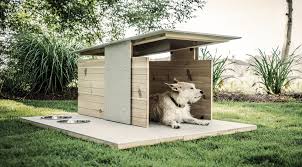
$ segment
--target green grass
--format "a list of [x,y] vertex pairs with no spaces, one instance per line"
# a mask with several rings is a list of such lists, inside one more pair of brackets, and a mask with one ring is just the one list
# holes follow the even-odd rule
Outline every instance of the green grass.
[[212,137],[205,139],[184,142],[182,141],[136,148],[125,150],[118,150],[102,145],[73,138],[52,130],[40,128],[21,122],[19,118],[21,116],[46,115],[51,113],[70,112],[76,112],[76,101],[22,101],[0,100],[0,166],[6,167],[7,166],[302,166],[302,104],[293,102],[287,103],[253,103],[231,102],[220,102],[214,104],[215,109],[214,118],[218,119],[257,124],[258,128],[256,131],[223,136]]

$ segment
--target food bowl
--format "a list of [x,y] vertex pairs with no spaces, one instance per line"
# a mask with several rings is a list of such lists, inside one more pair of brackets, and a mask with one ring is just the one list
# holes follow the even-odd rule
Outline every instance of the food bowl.
[[48,116],[42,116],[41,119],[53,120],[68,119],[72,118],[72,116],[68,116],[58,115],[50,115]]
[[89,120],[72,119],[65,119],[64,120],[60,120],[56,121],[59,123],[74,124],[79,124],[88,123],[91,121]]

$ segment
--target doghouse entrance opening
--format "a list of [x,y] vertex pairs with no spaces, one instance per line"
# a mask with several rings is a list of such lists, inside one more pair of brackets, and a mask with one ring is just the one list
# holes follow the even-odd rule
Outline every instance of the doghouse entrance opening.
[[149,67],[150,67],[149,86],[149,91],[150,95],[156,93],[160,93],[164,92],[169,89],[164,83],[173,83],[174,78],[180,81],[187,82],[195,84],[196,88],[201,89],[204,93],[204,98],[200,100],[196,103],[192,104],[191,109],[191,113],[195,118],[202,119],[211,119],[211,106],[212,97],[211,76],[211,61],[197,60],[182,62],[174,61],[158,61],[150,62]]
[[205,60],[199,60],[195,51],[195,49],[185,49],[171,52],[171,59],[164,61],[149,61],[148,57],[132,57],[132,124],[137,126],[148,127],[149,123],[149,95],[157,93],[162,93],[170,89],[163,83],[172,83],[175,77],[180,81],[194,83],[197,88],[202,90],[205,95],[204,99],[199,100],[197,103],[192,104],[191,108],[191,112],[194,117],[200,119],[212,119],[211,109],[212,107],[212,68],[211,61]]

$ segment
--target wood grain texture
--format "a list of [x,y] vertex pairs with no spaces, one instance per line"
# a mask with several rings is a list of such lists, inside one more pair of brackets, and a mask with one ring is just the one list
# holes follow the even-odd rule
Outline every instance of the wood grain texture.
[[132,117],[132,125],[138,126],[142,127],[147,128],[149,127],[148,123],[149,125],[149,120],[145,119],[147,118]]
[[87,80],[79,79],[78,86],[78,87],[89,88],[104,88],[104,83],[103,81],[95,80],[89,80],[91,81]]
[[86,74],[78,74],[78,78],[79,80],[94,81],[103,81],[104,75],[105,74],[94,74],[88,73]]
[[79,68],[84,67],[104,67],[105,61],[104,63],[104,58],[100,58],[100,59],[84,60],[79,61],[78,63],[78,67],[81,67]]
[[85,87],[87,88],[83,87],[78,87],[78,93],[81,94],[86,94],[100,96],[104,96],[104,90],[103,88],[99,88]]
[[[204,119],[212,119],[212,62],[208,60],[193,60],[192,57],[180,56],[178,55],[187,53],[182,51],[182,52],[178,53],[176,58],[170,58],[174,61],[162,61],[150,62],[150,73],[149,77],[150,87],[150,94],[161,93],[169,89],[165,85],[164,87],[164,83],[172,83],[174,78],[176,78],[180,81],[189,82],[194,83],[196,87],[204,91],[205,98],[192,105],[191,112],[194,117]],[[183,59],[186,57],[187,59]]]
[[81,93],[81,94],[78,95],[79,102],[80,101],[86,101],[98,103],[99,102],[104,103],[104,96],[97,95],[93,95]]
[[149,59],[145,57],[133,57],[132,60],[132,65],[131,86],[132,90],[131,96],[132,98],[131,105],[132,117],[131,115],[132,120],[132,124],[138,126],[147,128],[149,125]]
[[78,69],[78,113],[84,115],[101,118],[103,117],[104,107],[104,59],[97,59],[93,60],[89,60],[83,61],[78,63],[79,68]]
[[[79,63],[79,67],[78,72],[79,76],[78,85],[78,90],[79,94],[78,99],[78,112],[83,115],[86,115],[96,117],[103,118],[104,107],[105,101],[105,88],[104,77],[105,73],[104,64],[105,66],[104,59],[93,60],[83,61]],[[149,95],[148,91],[149,85],[149,67],[148,58],[142,57],[136,57],[132,59],[131,82],[131,124],[138,126],[144,127],[148,127],[149,123],[149,114],[148,110],[149,104]]]
[[79,67],[78,69],[78,73],[79,75],[83,75],[87,73],[92,74],[104,74],[104,68],[102,67],[96,67],[93,66],[89,67]]
[[102,112],[104,111],[104,107],[102,106],[104,106],[104,102],[98,102],[84,101],[82,98],[78,103],[78,105],[79,107],[93,110],[96,110],[101,113]]
[[100,118],[102,117],[102,113],[97,110],[84,108],[80,107],[78,107],[78,112],[79,114],[88,116]]
[[172,51],[171,54],[171,61],[181,61],[190,60],[194,60],[196,59],[197,61],[196,53],[194,49],[195,48],[187,48],[189,49],[184,49],[176,51]]

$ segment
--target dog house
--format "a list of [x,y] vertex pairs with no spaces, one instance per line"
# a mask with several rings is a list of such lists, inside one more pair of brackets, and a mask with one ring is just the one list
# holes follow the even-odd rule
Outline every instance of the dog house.
[[[216,120],[211,121],[210,126],[203,126],[188,124],[183,124],[180,129],[173,129],[170,127],[159,124],[149,122],[149,95],[166,91],[168,88],[164,83],[171,83],[175,77],[181,81],[195,83],[196,87],[204,91],[205,98],[192,105],[191,112],[195,118],[212,120],[212,61],[206,60],[198,60],[198,46],[207,45],[225,42],[239,37],[226,36],[169,30],[158,31],[116,41],[85,49],[78,51],[82,56],[87,55],[95,57],[95,59],[89,60],[81,60],[78,64],[78,113],[64,116],[48,116],[44,117],[38,116],[21,118],[24,120],[38,126],[55,129],[71,136],[100,143],[108,144],[119,149],[123,149],[145,145],[149,145],[176,140],[190,140],[212,136],[253,130],[257,129],[255,125]],[[147,55],[161,53],[165,52],[170,54],[170,60],[162,61],[150,61]],[[48,118],[63,119],[57,121]]]
[[[188,32],[172,31],[162,30],[101,45],[85,49],[79,51],[80,55],[88,55],[99,56],[99,58],[92,60],[86,60],[79,62],[78,78],[78,110],[79,114],[101,118],[108,120],[147,128],[149,125],[149,95],[156,93],[161,93],[168,89],[164,84],[173,82],[173,77],[181,81],[195,83],[196,87],[204,91],[205,97],[197,103],[192,105],[191,112],[194,117],[202,119],[212,119],[212,62],[209,60],[198,60],[198,46],[220,43],[235,39],[238,37],[213,35]],[[171,61],[151,61],[145,56],[163,52],[170,52],[171,56]]]

